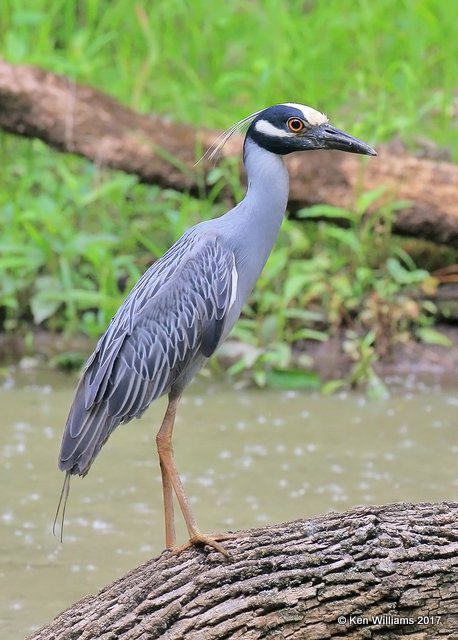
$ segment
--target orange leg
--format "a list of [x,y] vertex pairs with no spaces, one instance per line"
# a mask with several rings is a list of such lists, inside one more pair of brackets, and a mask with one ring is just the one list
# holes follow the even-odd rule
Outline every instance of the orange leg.
[[[170,399],[160,430],[157,435],[156,440],[162,476],[166,539],[166,547],[176,548],[176,540],[174,523],[173,492],[176,496],[187,527],[190,539],[188,544],[184,545],[180,550],[194,544],[207,544],[229,558],[228,552],[217,541],[214,536],[208,536],[201,533],[191,509],[180,478],[176,466],[173,454],[172,435],[176,412],[180,397]],[[229,534],[216,537],[220,539],[234,537]]]
[[161,471],[165,522],[166,548],[174,548],[176,545],[176,537],[174,519],[174,513],[172,485],[163,460],[163,452],[167,447],[171,456],[173,456],[173,452],[171,440],[178,399],[174,402],[169,402],[161,427],[157,435],[156,440],[159,457]]

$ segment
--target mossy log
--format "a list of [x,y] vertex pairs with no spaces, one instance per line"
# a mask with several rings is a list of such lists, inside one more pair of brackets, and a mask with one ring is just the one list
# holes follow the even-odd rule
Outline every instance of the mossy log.
[[265,638],[284,640],[344,638],[363,639],[373,638],[390,639],[405,637],[417,640],[432,638],[458,638],[458,503],[399,504],[372,507],[359,507],[343,513],[330,513],[320,517],[240,532],[238,537],[224,543],[232,558],[226,559],[213,550],[192,548],[177,555],[167,550],[95,594],[84,598],[62,613],[50,624],[31,636],[30,640],[214,640],[233,639],[254,640]]
[[[81,155],[100,165],[135,174],[144,182],[199,194],[210,166],[204,162],[195,167],[196,157],[214,141],[217,131],[199,130],[156,115],[142,114],[124,106],[111,97],[95,89],[77,84],[70,79],[36,67],[10,64],[0,60],[0,127],[9,132],[23,136],[39,138],[57,150]],[[458,247],[458,165],[403,155],[381,146],[378,158],[368,162],[350,154],[335,152],[316,152],[312,154],[296,154],[288,159],[291,181],[289,208],[292,212],[318,202],[343,207],[352,207],[358,194],[364,191],[383,188],[383,201],[409,201],[408,205],[395,213],[394,232]],[[240,155],[241,139],[239,135],[230,140],[223,150],[223,156]]]

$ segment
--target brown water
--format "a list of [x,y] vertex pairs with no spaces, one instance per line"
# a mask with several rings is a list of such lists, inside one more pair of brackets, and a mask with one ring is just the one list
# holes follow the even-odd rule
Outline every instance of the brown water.
[[[190,387],[180,410],[174,438],[177,461],[202,531],[247,528],[370,503],[454,500],[458,499],[458,419],[458,393],[405,380],[388,401],[367,401],[362,395],[342,394],[333,398],[303,393],[240,390],[202,379]],[[155,403],[143,419],[118,428],[85,479],[75,478],[72,484],[63,545],[52,533],[52,523],[63,476],[55,467],[62,428],[74,392],[75,378],[33,370],[7,379],[0,390],[1,423],[0,438],[1,473],[0,486],[0,639],[20,640],[79,598],[99,588],[162,550],[163,530],[160,478],[155,451],[155,434],[164,410],[164,400]],[[182,527],[177,530],[183,543],[186,537]]]

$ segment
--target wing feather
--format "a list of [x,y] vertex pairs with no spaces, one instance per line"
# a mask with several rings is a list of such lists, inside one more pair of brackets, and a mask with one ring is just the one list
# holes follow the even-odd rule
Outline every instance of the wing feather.
[[142,415],[152,401],[170,390],[196,358],[209,357],[217,347],[224,332],[227,313],[235,300],[234,281],[235,258],[233,252],[222,244],[218,236],[198,233],[195,228],[184,236],[158,261],[144,274],[115,315],[88,362],[77,390],[64,433],[59,463],[61,469],[84,475],[113,430],[120,424]]

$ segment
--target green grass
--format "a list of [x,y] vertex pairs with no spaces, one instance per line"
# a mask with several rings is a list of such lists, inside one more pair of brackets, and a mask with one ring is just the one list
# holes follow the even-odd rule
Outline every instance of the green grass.
[[432,0],[291,0],[237,1],[223,4],[204,0],[162,0],[143,2],[88,0],[83,1],[53,0],[3,0],[0,7],[0,43],[2,55],[10,61],[38,64],[103,89],[136,109],[170,114],[176,120],[224,127],[246,114],[270,104],[290,100],[313,105],[330,113],[335,121],[375,142],[398,135],[411,142],[418,136],[431,138],[440,144],[451,146],[456,159],[458,150],[456,61],[458,57],[455,3]]
[[[104,90],[135,109],[166,114],[178,121],[224,128],[246,114],[273,103],[287,101],[304,102],[327,112],[333,123],[375,145],[397,136],[413,149],[425,139],[446,148],[454,159],[458,159],[458,108],[456,10],[454,3],[434,0],[302,0],[217,3],[208,1],[158,0],[153,2],[40,0],[4,0],[0,5],[0,55],[10,62],[35,64]],[[0,318],[3,331],[22,332],[35,323],[56,331],[82,332],[94,337],[102,332],[124,294],[145,268],[194,222],[222,213],[226,206],[215,201],[222,180],[230,180],[236,198],[241,194],[238,179],[229,167],[216,170],[214,192],[199,202],[190,196],[139,185],[134,177],[101,170],[78,158],[57,154],[38,141],[22,140],[0,132],[0,152],[3,159],[0,186]],[[347,330],[350,347],[366,381],[371,379],[373,362],[387,340],[390,344],[411,334],[435,337],[428,331],[436,313],[431,304],[421,303],[422,290],[434,290],[429,274],[411,259],[390,232],[391,211],[385,210],[370,224],[362,217],[372,193],[361,198],[354,212],[339,212],[350,223],[347,230],[323,223],[287,223],[236,335],[252,346],[251,356],[232,370],[250,368],[259,383],[285,384],[272,371],[287,372],[289,384],[306,363],[291,347],[307,339],[324,339],[335,331]],[[324,209],[303,215],[332,217],[336,212]]]
[[113,172],[102,172],[81,159],[62,155],[58,163],[54,153],[39,141],[16,140],[4,135],[1,141],[2,155],[10,158],[9,171],[0,175],[0,206],[2,225],[0,240],[1,302],[4,330],[18,331],[31,320],[36,324],[45,323],[49,329],[73,332],[81,331],[93,337],[101,333],[123,298],[123,291],[131,286],[155,258],[160,256],[187,228],[201,220],[222,212],[224,205],[213,203],[208,199],[201,201],[179,193],[139,184],[135,177]]

